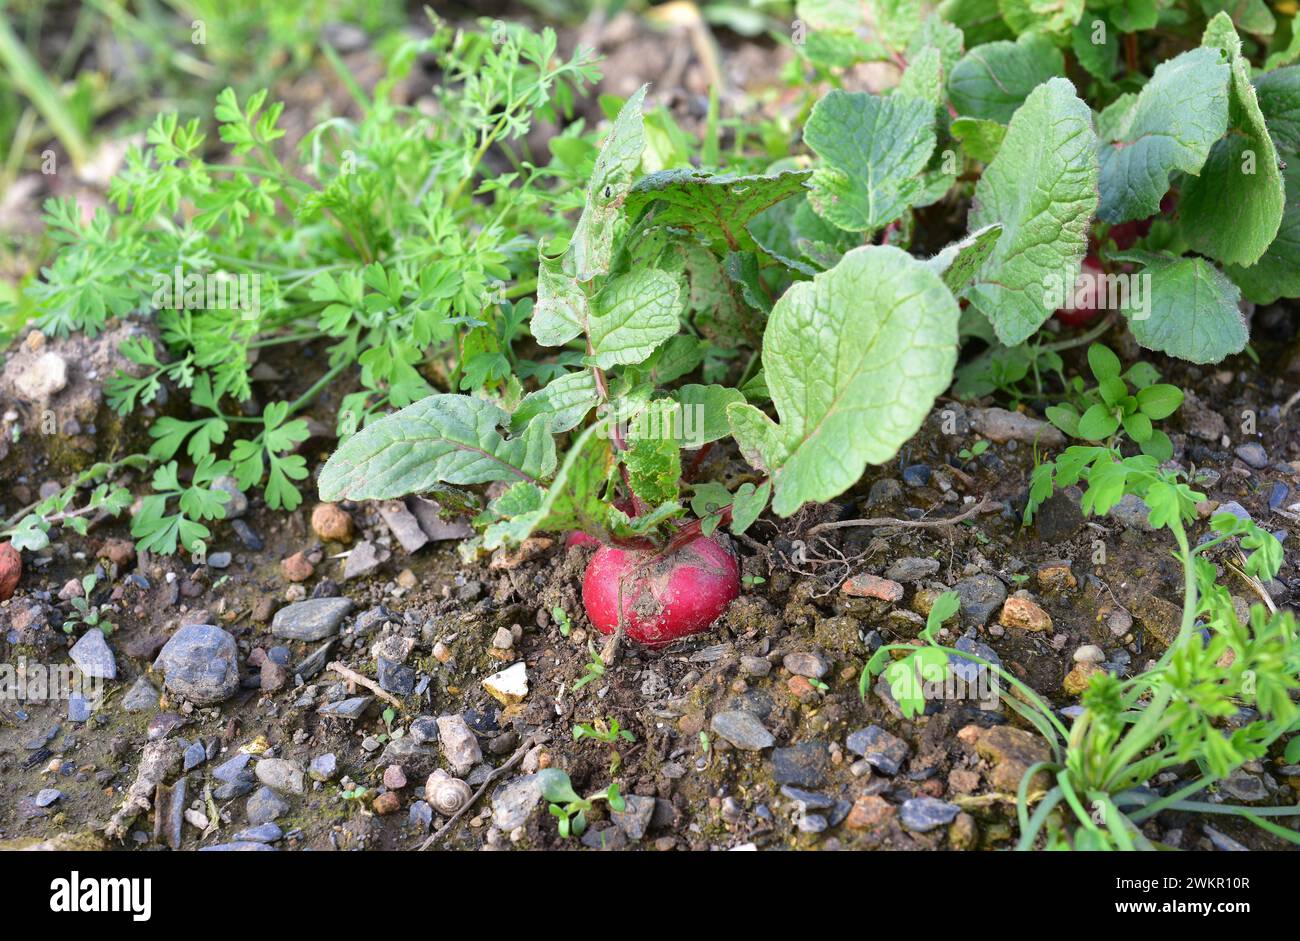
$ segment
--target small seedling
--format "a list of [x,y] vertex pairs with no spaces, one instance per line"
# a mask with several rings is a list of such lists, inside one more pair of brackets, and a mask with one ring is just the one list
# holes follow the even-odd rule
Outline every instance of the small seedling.
[[602,792],[583,798],[575,792],[567,773],[557,768],[547,768],[537,773],[542,796],[549,802],[548,811],[557,818],[558,831],[563,839],[580,836],[587,828],[587,814],[597,801],[605,800],[612,811],[622,812],[627,806],[619,791],[617,784],[612,783]]
[[762,576],[750,575],[744,575],[741,580],[743,585],[747,588],[752,588],[766,583],[766,579]]
[[598,719],[592,724],[575,724],[573,731],[573,737],[575,742],[585,738],[591,738],[609,744],[616,744],[620,739],[631,743],[636,741],[635,735],[629,730],[621,728],[617,719],[611,717],[607,721]]
[[558,625],[561,636],[566,638],[569,637],[572,631],[572,623],[569,616],[563,607],[559,606],[555,606],[552,610],[551,614]]
[[70,599],[74,610],[64,621],[63,628],[65,633],[72,634],[79,623],[89,628],[99,628],[107,637],[116,629],[116,625],[103,616],[109,610],[107,605],[96,606],[91,604],[90,596],[98,581],[98,576],[92,573],[83,577],[81,583],[84,595]]
[[988,440],[981,439],[974,444],[971,448],[963,448],[958,453],[958,457],[964,462],[968,462],[977,458],[988,450],[990,443]]
[[593,643],[588,640],[589,660],[584,669],[584,675],[575,682],[572,688],[572,692],[577,692],[589,683],[602,677],[606,669],[605,664],[596,650]]

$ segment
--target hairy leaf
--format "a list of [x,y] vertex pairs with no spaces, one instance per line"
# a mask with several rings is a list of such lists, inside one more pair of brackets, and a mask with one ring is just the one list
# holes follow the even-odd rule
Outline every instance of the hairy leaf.
[[948,81],[949,94],[953,105],[961,115],[1007,124],[1032,91],[1043,83],[1064,73],[1064,62],[1061,52],[1044,36],[1030,32],[1014,42],[1000,41],[973,47],[954,67]]
[[1097,204],[1098,162],[1090,109],[1076,97],[1073,86],[1065,79],[1055,77],[1034,91],[1013,118],[999,154],[987,168],[976,187],[974,205],[968,222],[972,230],[998,222],[1005,227],[996,247],[967,290],[967,296],[988,317],[1002,343],[1011,346],[1027,340],[1054,311],[1053,286],[1074,285],[1087,247],[1087,230]]
[[948,385],[956,356],[958,306],[938,275],[903,251],[887,246],[865,246],[849,252],[836,267],[790,289],[774,307],[764,338],[763,363],[767,385],[780,420],[777,424],[751,405],[738,402],[727,407],[731,429],[747,458],[752,455],[772,476],[775,492],[773,508],[787,517],[807,501],[829,501],[859,479],[867,463],[885,463],[920,426],[935,399]]
[[1194,249],[1224,264],[1253,265],[1265,252],[1281,226],[1285,203],[1285,192],[1276,152],[1250,80],[1250,64],[1241,53],[1241,42],[1226,13],[1219,13],[1206,29],[1202,45],[1226,52],[1231,70],[1229,101],[1229,133],[1215,144],[1199,176],[1190,178],[1182,190],[1179,217],[1183,235]]
[[819,214],[837,226],[848,231],[872,233],[898,218],[923,195],[924,186],[921,175],[935,146],[935,112],[928,102],[907,96],[880,97],[865,93],[850,93],[833,89],[815,105],[804,130],[805,142],[824,162],[814,173],[810,201]]
[[531,422],[520,437],[504,439],[497,429],[508,422],[509,415],[489,402],[466,395],[434,394],[374,422],[342,444],[325,465],[318,482],[322,501],[388,499],[426,490],[438,483],[469,484],[501,480],[532,480],[552,473],[556,460],[554,442],[545,418]]
[[1215,142],[1226,132],[1228,119],[1228,67],[1217,50],[1199,47],[1157,66],[1152,78],[1134,100],[1125,101],[1113,116],[1110,108],[1100,124],[1102,135],[1100,159],[1100,219],[1113,224],[1156,214],[1174,171],[1198,175]]

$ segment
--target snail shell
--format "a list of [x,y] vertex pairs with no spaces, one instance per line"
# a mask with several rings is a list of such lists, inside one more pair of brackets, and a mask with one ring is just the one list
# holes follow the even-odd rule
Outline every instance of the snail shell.
[[441,769],[437,769],[428,778],[425,790],[425,799],[438,814],[445,816],[451,816],[463,809],[472,799],[473,791],[465,781],[453,777]]

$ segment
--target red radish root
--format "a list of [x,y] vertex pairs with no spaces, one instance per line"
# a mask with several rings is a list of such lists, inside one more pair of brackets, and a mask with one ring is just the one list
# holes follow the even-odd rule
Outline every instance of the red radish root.
[[0,601],[8,600],[14,593],[21,577],[22,571],[21,554],[9,543],[0,544]]
[[739,593],[739,566],[725,535],[707,537],[700,535],[666,556],[658,551],[604,546],[595,553],[586,571],[583,584],[583,602],[591,623],[603,634],[614,634],[618,629],[621,610],[625,636],[649,647],[660,647],[687,636],[706,631]]

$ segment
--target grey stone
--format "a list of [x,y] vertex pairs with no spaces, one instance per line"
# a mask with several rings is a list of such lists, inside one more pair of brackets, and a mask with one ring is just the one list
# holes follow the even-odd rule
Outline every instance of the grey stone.
[[850,751],[862,757],[873,767],[888,775],[896,775],[910,752],[907,743],[875,724],[852,733],[848,738],[846,744]]
[[900,813],[900,820],[905,827],[917,832],[925,832],[950,823],[955,819],[960,810],[957,805],[931,797],[920,797],[907,800],[903,803]]
[[616,850],[624,848],[628,841],[623,831],[613,825],[599,829],[589,828],[581,838],[581,844],[591,849],[608,850]]
[[363,695],[323,705],[317,711],[321,715],[354,721],[362,717],[369,706],[373,701],[375,697],[368,695]]
[[1261,470],[1269,466],[1269,457],[1263,446],[1258,441],[1249,441],[1237,447],[1234,453],[1243,461],[1254,469]]
[[117,678],[117,668],[114,655],[107,642],[103,631],[97,628],[90,628],[69,651],[70,657],[85,677],[112,680]]
[[91,704],[80,694],[73,694],[69,698],[67,715],[69,722],[84,722],[89,719],[92,712]]
[[185,749],[183,756],[183,771],[187,772],[203,763],[207,759],[206,750],[201,742],[197,741]]
[[413,720],[409,726],[408,735],[414,742],[436,742],[438,738],[438,728],[436,718],[431,716],[420,716]]
[[494,825],[507,833],[517,827],[524,825],[542,797],[540,782],[536,775],[528,775],[511,781],[496,790],[491,799]]
[[1154,532],[1156,528],[1149,521],[1150,508],[1141,498],[1134,494],[1127,494],[1107,513],[1110,517],[1128,528],[1143,532]]
[[265,843],[249,841],[218,844],[199,848],[199,852],[227,852],[234,851],[238,852],[277,851],[276,848]]
[[769,674],[771,669],[771,664],[766,658],[754,656],[742,656],[740,659],[740,667],[742,671],[751,676],[765,676]]
[[781,787],[781,794],[786,797],[803,805],[806,810],[822,810],[834,807],[836,803],[835,799],[825,794],[806,790],[788,785]]
[[213,790],[213,795],[216,800],[225,801],[244,796],[252,792],[257,783],[251,771],[245,771],[230,781],[221,784]]
[[277,791],[301,794],[305,792],[304,772],[297,763],[283,759],[273,758],[259,760],[254,770],[258,779],[265,785]]
[[369,541],[362,541],[353,548],[346,559],[343,577],[345,581],[364,576],[372,572],[380,566],[384,559],[375,544]]
[[1230,501],[1220,505],[1215,512],[1216,514],[1223,513],[1228,513],[1241,519],[1247,521],[1251,520],[1251,514],[1238,501]]
[[910,487],[920,487],[928,485],[931,479],[932,473],[928,465],[922,464],[914,464],[904,468],[902,472],[902,478],[904,483]]
[[37,807],[44,808],[49,806],[59,800],[63,797],[63,793],[57,789],[51,788],[45,788],[38,792],[34,798],[34,802]]
[[970,626],[983,626],[1007,598],[1007,589],[996,576],[981,574],[960,581],[953,587],[959,596],[961,603],[960,613],[963,622]]
[[738,710],[732,710],[717,713],[712,717],[711,730],[735,747],[743,750],[758,751],[771,747],[776,742],[771,733],[756,716],[749,712]]
[[223,570],[229,567],[232,561],[232,554],[227,551],[221,551],[210,554],[207,558],[207,563],[208,567],[219,570]]
[[283,838],[283,832],[280,826],[274,823],[266,823],[258,826],[241,830],[232,837],[233,842],[273,843]]
[[252,755],[246,753],[237,755],[231,758],[212,769],[212,776],[218,780],[224,782],[234,781],[248,772],[247,767],[252,759]]
[[408,735],[391,740],[385,748],[378,763],[384,767],[395,764],[400,765],[410,779],[425,779],[438,766],[438,752],[434,744],[426,742],[418,742]]
[[427,801],[419,800],[410,805],[408,816],[409,823],[423,833],[428,831],[432,825],[433,809]]
[[414,690],[416,682],[416,673],[414,669],[381,656],[377,658],[377,677],[380,687],[387,692],[400,696],[410,695]]
[[983,409],[973,409],[968,413],[972,428],[994,442],[1000,444],[1012,440],[1027,444],[1035,444],[1045,448],[1061,447],[1066,443],[1062,432],[1047,422],[1019,412],[994,407]]
[[625,811],[611,811],[611,816],[615,824],[626,836],[630,842],[637,842],[641,840],[649,828],[656,807],[656,800],[653,796],[625,795]]
[[793,652],[784,657],[783,664],[792,674],[817,679],[822,677],[830,670],[830,664],[821,654],[814,652]]
[[174,693],[201,705],[221,702],[233,694],[239,687],[238,654],[234,638],[227,632],[217,626],[200,624],[181,627],[165,645],[155,661],[155,667],[164,673],[167,688]]
[[415,515],[401,501],[390,501],[381,505],[380,514],[392,534],[398,540],[406,554],[414,553],[429,542],[429,537],[422,529]]
[[890,564],[885,573],[885,577],[890,580],[902,583],[913,583],[937,574],[941,566],[940,562],[936,559],[913,557],[905,557],[896,560]]
[[824,785],[830,764],[829,752],[825,743],[818,741],[811,741],[789,747],[774,749],[772,754],[773,780],[779,785],[792,785],[803,788],[816,788]]
[[247,497],[239,487],[235,478],[228,475],[224,475],[211,480],[210,489],[226,493],[230,498],[224,505],[225,514],[224,519],[231,520],[242,517],[247,511],[249,503]]
[[310,599],[290,604],[277,611],[272,620],[271,630],[274,636],[284,639],[310,642],[319,641],[337,634],[342,619],[352,610],[353,602],[348,597]]
[[336,756],[332,752],[314,757],[309,766],[308,773],[314,780],[325,782],[333,780],[338,775],[338,765]]
[[1245,845],[1208,825],[1204,825],[1203,830],[1216,850],[1232,852],[1245,852],[1249,851]]
[[255,827],[267,823],[273,822],[289,811],[290,805],[270,788],[265,786],[258,789],[249,799],[246,805],[246,816],[250,825]]
[[456,776],[463,777],[477,764],[482,761],[483,756],[477,739],[467,724],[463,716],[454,714],[440,717],[437,721],[439,733],[439,741],[443,753]]

